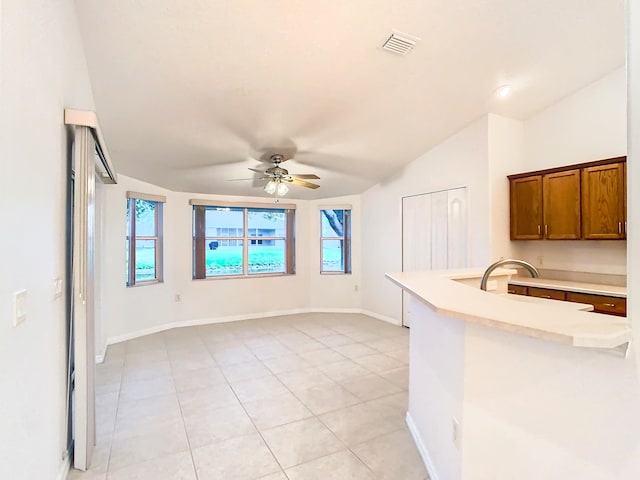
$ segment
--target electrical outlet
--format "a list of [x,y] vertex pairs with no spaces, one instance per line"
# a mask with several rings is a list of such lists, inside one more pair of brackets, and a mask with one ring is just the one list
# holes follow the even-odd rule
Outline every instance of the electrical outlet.
[[181,302],[182,300],[181,294],[177,293],[179,294],[175,294],[175,302]]
[[486,291],[493,291],[497,290],[498,286],[498,281],[496,280],[488,280],[487,283],[486,287]]
[[26,319],[26,312],[27,290],[23,289],[18,291],[14,292],[13,297],[13,305],[14,309],[13,322],[14,327],[17,326]]
[[455,446],[458,450],[460,450],[461,438],[461,429],[459,421],[454,417],[452,417],[452,439]]
[[537,262],[539,267],[542,267],[543,265],[543,256],[541,255],[537,257]]
[[358,292],[359,290],[359,285],[355,284],[357,285],[354,285],[354,292]]

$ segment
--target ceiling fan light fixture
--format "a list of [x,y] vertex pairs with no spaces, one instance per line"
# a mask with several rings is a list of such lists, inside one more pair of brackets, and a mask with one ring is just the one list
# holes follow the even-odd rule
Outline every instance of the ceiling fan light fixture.
[[280,196],[284,196],[289,190],[288,186],[284,183],[280,182],[277,186],[277,195]]
[[265,192],[271,195],[275,193],[277,188],[276,182],[273,180],[271,180],[265,185],[264,190]]

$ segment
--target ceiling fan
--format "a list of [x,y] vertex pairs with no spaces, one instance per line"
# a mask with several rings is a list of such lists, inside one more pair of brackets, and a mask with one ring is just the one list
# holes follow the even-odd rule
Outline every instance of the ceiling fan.
[[[269,157],[269,161],[274,165],[264,171],[253,168],[248,169],[252,171],[261,174],[260,180],[268,180],[263,189],[270,195],[274,194],[281,196],[285,195],[289,189],[286,183],[313,189],[319,188],[319,185],[303,180],[306,179],[321,179],[316,174],[291,174],[279,165],[286,160],[282,154],[274,154]],[[240,180],[254,180],[252,179],[237,179]]]

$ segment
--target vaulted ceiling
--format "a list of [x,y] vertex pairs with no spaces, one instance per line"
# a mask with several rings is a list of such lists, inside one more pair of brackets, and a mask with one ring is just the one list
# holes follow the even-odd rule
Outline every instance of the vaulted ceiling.
[[[324,198],[360,192],[386,178],[471,121],[489,111],[522,120],[624,64],[624,0],[276,0],[76,0],[77,7],[98,115],[117,171],[173,190],[234,195],[263,195],[263,181],[228,181],[255,176],[248,168],[266,169],[269,153],[282,153],[291,160],[282,165],[292,173],[318,173],[320,188],[313,190],[293,186],[287,196],[295,198]],[[380,47],[394,30],[420,38],[413,51],[402,57]],[[514,93],[501,101],[494,96],[497,86],[511,83]]]

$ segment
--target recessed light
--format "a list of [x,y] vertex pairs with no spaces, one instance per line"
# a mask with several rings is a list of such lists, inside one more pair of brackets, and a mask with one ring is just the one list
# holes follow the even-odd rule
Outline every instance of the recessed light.
[[512,87],[509,85],[501,85],[496,91],[496,96],[499,98],[506,98],[512,91]]

